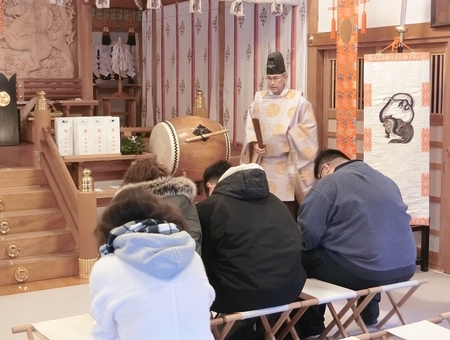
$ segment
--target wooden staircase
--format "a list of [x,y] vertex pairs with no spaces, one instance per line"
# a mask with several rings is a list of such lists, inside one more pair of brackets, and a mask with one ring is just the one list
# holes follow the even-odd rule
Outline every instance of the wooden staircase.
[[[16,161],[21,158],[20,151],[0,161],[0,190],[0,287],[25,282],[30,282],[71,276],[76,277],[87,278],[93,265],[98,257],[98,242],[94,234],[97,217],[97,208],[107,206],[114,195],[116,189],[97,192],[81,192],[77,188],[67,166],[58,151],[49,128],[43,128],[44,141],[41,138],[41,168],[34,168]],[[95,168],[96,164],[89,164],[89,168],[95,169],[96,178],[106,180],[111,178],[105,177],[112,170],[117,171],[116,167],[107,167]],[[232,146],[230,161],[234,166],[239,164],[240,145]],[[122,165],[120,179],[128,166]],[[9,166],[23,166],[12,168],[2,168],[6,164],[14,164]]]
[[63,214],[58,206],[55,196],[52,191],[42,170],[38,168],[8,168],[0,170],[0,286],[69,276],[75,276],[79,274],[78,261],[78,251],[76,243],[70,231],[67,227]]

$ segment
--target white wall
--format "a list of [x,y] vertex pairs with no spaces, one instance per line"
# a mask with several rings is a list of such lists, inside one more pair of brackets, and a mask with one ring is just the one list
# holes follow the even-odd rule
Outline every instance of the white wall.
[[[401,12],[402,0],[372,0],[366,3],[367,24],[367,28],[399,25]],[[431,0],[407,0],[406,25],[418,23],[430,22],[431,4]],[[329,32],[331,27],[332,11],[328,9],[334,2],[337,4],[339,0],[318,0],[319,12],[318,32]],[[361,19],[361,14],[363,10],[363,5],[359,4],[359,24]],[[335,17],[337,20],[337,12],[335,12]]]

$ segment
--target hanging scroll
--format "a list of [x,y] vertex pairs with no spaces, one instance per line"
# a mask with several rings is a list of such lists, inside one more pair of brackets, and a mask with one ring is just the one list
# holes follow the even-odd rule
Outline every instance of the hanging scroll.
[[430,106],[429,53],[401,53],[364,55],[364,160],[369,164],[396,182],[400,189],[404,200],[408,207],[408,211],[412,218],[411,225],[429,225],[429,152],[430,130],[429,126]]

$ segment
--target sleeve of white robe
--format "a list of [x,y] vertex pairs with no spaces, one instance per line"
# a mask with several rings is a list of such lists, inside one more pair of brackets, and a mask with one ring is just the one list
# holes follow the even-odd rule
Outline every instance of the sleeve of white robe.
[[299,103],[296,113],[296,118],[293,122],[287,133],[289,143],[290,151],[289,157],[290,161],[290,175],[296,177],[294,182],[297,200],[299,200],[298,194],[303,198],[315,182],[313,170],[314,168],[314,160],[317,155],[318,149],[318,140],[317,123],[312,106],[304,97]]
[[[242,147],[240,161],[241,164],[245,164],[254,162],[259,164],[260,160],[260,157],[255,157],[259,155],[254,155],[251,149],[252,143],[257,141],[255,132],[252,120],[252,118],[259,118],[259,108],[257,103],[256,105],[256,100],[254,100],[249,107],[246,112],[245,133],[245,139]],[[255,98],[260,94],[256,93]]]

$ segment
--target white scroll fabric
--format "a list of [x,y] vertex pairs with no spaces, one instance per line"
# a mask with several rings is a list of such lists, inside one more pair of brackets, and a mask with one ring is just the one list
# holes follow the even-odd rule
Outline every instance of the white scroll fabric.
[[190,4],[189,9],[190,13],[202,13],[202,0],[190,0]]
[[430,101],[429,62],[429,52],[413,53],[373,54],[364,56],[364,160],[369,164],[396,182],[408,207],[408,212],[412,218],[411,225],[429,225],[429,177]]
[[148,0],[147,3],[147,9],[160,9],[162,7],[161,0]]
[[96,8],[100,9],[105,8],[110,8],[110,0],[96,0]]

